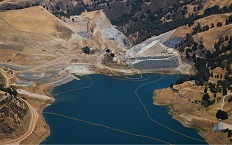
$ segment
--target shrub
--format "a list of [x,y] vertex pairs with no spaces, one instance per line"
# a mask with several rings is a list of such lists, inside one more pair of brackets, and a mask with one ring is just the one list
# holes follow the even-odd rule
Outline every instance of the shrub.
[[87,46],[86,46],[82,48],[82,51],[87,54],[90,54],[90,48]]
[[218,119],[222,119],[223,120],[228,119],[228,116],[226,112],[221,110],[218,110],[216,114],[216,116]]

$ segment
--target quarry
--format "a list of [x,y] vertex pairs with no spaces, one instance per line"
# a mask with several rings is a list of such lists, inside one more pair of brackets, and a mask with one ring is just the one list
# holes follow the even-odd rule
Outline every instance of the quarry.
[[[113,102],[121,105],[125,103],[126,110],[133,105],[131,101],[114,102],[111,98],[120,99],[127,99],[117,92],[122,93],[134,100],[133,95],[137,98],[135,104],[141,102],[140,106],[132,107],[132,112],[136,109],[143,109],[147,116],[153,122],[161,125],[164,119],[157,123],[149,114],[143,100],[149,98],[148,93],[153,91],[153,104],[149,102],[152,107],[160,105],[171,107],[169,114],[185,126],[197,129],[203,139],[203,143],[232,144],[231,115],[232,89],[231,85],[232,75],[231,57],[232,33],[232,5],[229,0],[222,1],[216,0],[194,0],[172,1],[167,0],[133,1],[80,1],[72,0],[68,1],[56,0],[14,0],[1,0],[0,5],[0,117],[0,144],[39,144],[50,135],[55,131],[46,119],[44,107],[49,108],[61,103],[60,108],[66,112],[65,105],[71,108],[69,113],[75,113],[71,103],[78,107],[88,105],[81,102],[82,96],[91,96],[89,103],[93,103],[90,108],[97,112],[93,107],[96,103],[97,107],[107,105],[119,112],[118,108],[107,102]],[[101,96],[109,94],[103,101],[110,100],[102,105],[97,104]],[[79,102],[69,101],[72,95]],[[184,141],[170,136],[170,140]],[[67,99],[67,102],[60,102],[59,99]],[[176,123],[166,123],[168,127]],[[107,87],[101,91],[98,87]],[[152,133],[152,136],[163,135]],[[66,88],[59,89],[67,85],[71,85]],[[83,129],[78,129],[81,134]],[[136,88],[132,88],[136,85],[140,85]],[[103,108],[103,112],[108,109]],[[137,113],[135,117],[140,117]],[[138,129],[136,125],[133,129]],[[170,132],[174,129],[170,127]],[[150,129],[147,124],[144,125]],[[134,135],[138,137],[143,135]],[[82,110],[89,110],[76,108]]]
[[[48,83],[54,86],[60,85],[71,81],[74,79],[78,79],[72,74],[82,75],[86,74],[97,73],[99,69],[114,69],[114,71],[119,71],[127,72],[128,74],[141,71],[148,72],[164,70],[173,70],[182,73],[183,68],[188,71],[189,67],[188,65],[182,62],[178,53],[174,48],[170,48],[164,45],[165,41],[170,41],[170,37],[177,30],[173,30],[162,35],[153,37],[138,45],[132,46],[124,34],[117,30],[101,10],[90,12],[84,12],[80,15],[76,16],[72,16],[68,19],[61,20],[55,17],[41,7],[31,7],[26,9],[14,11],[4,12],[0,12],[0,21],[2,26],[0,30],[4,35],[0,35],[2,43],[0,43],[1,47],[0,52],[5,53],[4,57],[1,57],[0,64],[3,68],[13,69],[12,73],[9,73],[10,69],[6,71],[10,84],[17,86],[33,86],[33,82],[41,82]],[[32,12],[32,15],[27,15],[20,18],[25,20],[30,19],[31,23],[21,22],[18,24],[17,14],[27,13],[28,11]],[[106,50],[110,50],[110,57],[113,56],[108,63],[103,62],[104,58],[108,58]],[[35,23],[39,20],[45,22],[48,18],[53,20],[43,26],[39,23]],[[90,54],[85,54],[81,48],[88,47]],[[38,13],[40,17],[39,18],[33,17],[33,13]],[[36,25],[42,27],[39,29],[35,29]],[[119,66],[124,66],[122,70]],[[132,68],[136,69],[139,71],[132,70]],[[35,26],[31,25],[33,22]],[[14,17],[9,17],[11,15]]]

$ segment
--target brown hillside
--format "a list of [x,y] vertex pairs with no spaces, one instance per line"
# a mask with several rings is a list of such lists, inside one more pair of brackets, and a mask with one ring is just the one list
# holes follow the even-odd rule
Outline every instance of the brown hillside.
[[1,53],[0,62],[4,63],[8,60],[15,64],[26,66],[36,65],[45,63],[54,59],[54,52],[56,48],[56,44],[60,41],[64,41],[64,39],[69,39],[74,32],[63,22],[59,20],[53,16],[41,7],[30,7],[30,8],[0,12],[0,51]]
[[73,34],[72,33],[70,29],[65,28],[64,24],[60,22],[51,15],[49,15],[47,11],[46,11],[41,7],[32,7],[28,8],[19,10],[13,10],[4,12],[0,12],[0,17],[4,19],[11,24],[17,29],[23,31],[37,33],[46,34],[55,36],[59,29],[65,29],[65,33],[69,32],[70,33],[69,35]]
[[225,6],[227,6],[231,4],[232,2],[231,0],[203,0],[203,5],[204,7],[203,8],[204,10],[208,8],[213,7],[215,5],[217,5],[221,8]]
[[199,33],[193,37],[195,41],[200,42],[202,40],[204,42],[204,46],[209,50],[213,50],[214,48],[214,43],[218,41],[219,37],[232,36],[232,25],[226,25],[224,26],[217,28],[219,27],[217,27],[211,30],[201,33]]
[[[201,2],[196,0],[196,1],[191,4],[188,4],[187,6],[188,10],[188,14],[186,15],[188,18],[189,14],[193,14],[194,12],[194,6],[196,9],[199,5],[201,8],[202,9],[198,10],[197,14],[201,14],[200,15],[204,13],[204,11],[208,8],[210,8],[216,5],[217,5],[221,8],[223,8],[225,6],[229,6],[232,2],[231,0],[204,0]],[[200,5],[195,4],[197,3],[199,4],[200,2]]]
[[[212,23],[213,23],[215,27],[204,32],[199,33],[193,36],[194,40],[198,42],[201,40],[203,41],[206,48],[210,50],[213,50],[214,42],[218,41],[219,37],[222,36],[232,36],[232,25],[225,25],[225,22],[232,13],[225,13],[227,14],[222,14],[212,15],[195,21],[193,26],[190,27],[186,26],[179,27],[176,32],[172,35],[172,37],[176,36],[177,37],[185,37],[187,33],[191,33],[194,27],[195,27],[199,24],[198,23],[202,26],[201,27],[208,25],[210,28]],[[223,26],[221,27],[217,27],[217,23],[219,22],[222,22]]]

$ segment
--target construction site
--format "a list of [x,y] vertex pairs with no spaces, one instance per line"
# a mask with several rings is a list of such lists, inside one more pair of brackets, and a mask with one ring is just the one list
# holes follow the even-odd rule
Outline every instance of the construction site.
[[[132,47],[125,35],[116,29],[102,11],[84,12],[78,16],[73,16],[69,19],[65,18],[65,22],[57,18],[48,12],[43,8],[39,6],[20,10],[3,12],[0,13],[1,32],[0,39],[1,37],[0,48],[1,53],[0,66],[6,68],[1,71],[9,80],[7,85],[24,86],[33,86],[35,82],[41,82],[48,83],[54,86],[60,85],[79,78],[73,76],[75,74],[80,75],[87,74],[98,73],[98,70],[111,69],[129,74],[143,70],[145,72],[159,71],[161,69],[174,71],[181,73],[188,73],[189,66],[182,62],[177,51],[172,48],[168,48],[163,44],[170,39],[175,30],[166,33],[156,37],[151,38],[142,43]],[[85,47],[89,49],[88,55],[83,50]],[[35,13],[40,17],[33,17]],[[109,56],[108,62],[104,60]],[[110,50],[110,54],[108,55],[107,50]],[[48,23],[44,26],[42,23]]]
[[[132,113],[137,109],[144,109],[148,119],[156,123],[146,108],[143,100],[149,97],[148,92],[154,92],[153,103],[149,102],[149,106],[158,105],[171,107],[169,115],[187,127],[196,128],[206,143],[228,144],[232,143],[231,106],[231,73],[232,68],[230,59],[232,40],[232,7],[231,0],[220,1],[216,0],[195,0],[173,1],[165,0],[143,1],[91,1],[87,0],[81,1],[72,0],[68,1],[56,0],[0,0],[0,128],[0,144],[41,144],[54,131],[48,120],[45,121],[44,108],[52,104],[59,104],[61,110],[65,110],[65,104],[72,109],[68,113],[73,113],[91,108],[96,116],[93,120],[96,124],[89,122],[90,125],[98,126],[96,118],[107,121],[94,112],[104,112],[105,108],[100,111],[96,111],[91,104],[87,109],[73,109],[68,101],[72,102],[78,107],[85,104],[79,100],[80,105],[70,99],[73,94],[75,99],[88,98],[84,96],[89,96],[97,100],[85,101],[93,103],[96,107],[108,105],[119,112],[118,108],[111,104],[113,102],[120,105],[125,104],[125,110],[134,105],[120,94],[114,95],[121,92],[134,100],[133,95],[140,105],[132,107]],[[189,81],[183,80],[174,81],[174,75],[180,77],[179,73],[190,75]],[[103,105],[97,104],[103,94],[108,96],[101,100],[108,101]],[[171,126],[176,123],[167,123],[170,128],[162,126],[169,130],[175,132]],[[171,134],[170,141],[175,140],[183,140],[175,138]],[[110,97],[122,100],[122,104],[117,100],[113,101]],[[158,115],[159,120],[162,124],[164,119]],[[112,128],[112,131],[127,132]],[[151,132],[151,136],[162,135]],[[97,76],[95,80],[91,80],[91,76]],[[62,89],[63,84],[67,84],[67,88]],[[144,89],[148,85],[155,88]],[[116,118],[121,118],[111,113],[109,114]],[[145,127],[150,130],[149,125],[145,123]],[[105,77],[109,79],[104,85]],[[115,80],[120,80],[121,83],[117,84]],[[101,91],[98,87],[106,87]],[[163,131],[165,141],[167,136]],[[148,139],[153,139],[148,136],[143,136]],[[129,118],[133,122],[137,119]],[[104,74],[102,75],[89,75],[91,74]],[[109,91],[109,86],[114,91]],[[68,100],[60,101],[59,98]],[[135,117],[141,118],[136,113]],[[78,129],[82,135],[82,129]],[[96,140],[100,140],[95,134]],[[138,137],[142,135],[133,134]],[[97,85],[97,81],[102,82]],[[129,85],[124,85],[130,81]],[[77,86],[72,85],[77,82]],[[134,85],[139,85],[136,89]],[[148,135],[148,131],[143,133]],[[82,114],[91,114],[83,112]],[[136,129],[137,126],[131,128]]]

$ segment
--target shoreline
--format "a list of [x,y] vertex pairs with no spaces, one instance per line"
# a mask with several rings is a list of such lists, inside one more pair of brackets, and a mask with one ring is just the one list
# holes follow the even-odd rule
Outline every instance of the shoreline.
[[41,110],[41,115],[43,120],[46,125],[47,127],[48,125],[48,129],[47,132],[50,132],[42,138],[41,142],[37,143],[40,144],[45,140],[46,140],[47,137],[49,137],[51,132],[50,127],[47,123],[44,116],[43,117],[43,112],[45,108],[51,105],[52,105],[53,102],[55,102],[55,99],[53,95],[52,96],[52,91],[55,87],[52,86],[50,87],[45,90],[43,91],[45,91],[45,95],[52,97],[54,99],[50,102],[52,103],[47,103]]
[[[45,119],[43,115],[43,111],[46,107],[51,105],[55,100],[51,93],[54,88],[53,86],[48,86],[50,87],[45,87],[43,91],[43,94],[47,96],[51,97],[51,100],[35,100],[37,101],[33,102],[33,105],[40,105],[36,107],[34,106],[38,113],[40,117],[39,117],[34,130],[33,132],[38,132],[41,134],[36,134],[40,137],[39,138],[32,134],[25,139],[19,144],[41,144],[46,138],[50,136],[50,128]],[[41,133],[41,123],[42,125],[43,130]],[[39,93],[37,89],[35,93]],[[32,100],[34,99],[38,99],[36,98],[32,98]],[[44,85],[46,84],[41,84]]]
[[[207,142],[205,143],[208,143],[205,137],[202,133],[200,128],[197,128],[190,125],[192,124],[189,124],[186,122],[182,120],[176,116],[171,113],[173,112],[178,113],[174,111],[172,105],[166,105],[168,104],[164,105],[155,103],[153,103],[154,105],[168,108],[170,109],[168,113],[168,114],[172,116],[172,120],[173,119],[177,121],[182,124],[185,128],[188,128],[196,130],[199,135]],[[154,98],[156,97],[153,97],[154,101],[156,100]]]
[[165,105],[155,103],[155,98],[154,100],[155,96],[153,97],[154,103],[152,103],[156,106],[165,107],[170,109],[168,113],[168,114],[172,116],[172,120],[173,119],[177,121],[182,124],[185,128],[190,128],[196,130],[200,136],[204,139],[205,139],[205,138],[202,133],[201,133],[199,128],[194,127],[187,123],[183,121],[179,118],[177,116],[173,115],[173,111],[174,113],[178,113],[174,111],[172,105],[165,104],[167,105],[163,104]]
[[[174,88],[177,89],[178,87],[178,92],[173,91],[171,88],[166,88],[155,90],[153,93],[153,104],[158,106],[162,106],[170,108],[170,111],[168,112],[172,117],[172,118],[181,123],[184,127],[189,128],[195,129],[198,133],[205,141],[206,143],[211,144],[226,144],[227,138],[227,134],[225,133],[221,133],[221,131],[212,131],[212,128],[217,125],[218,121],[218,119],[213,115],[217,113],[215,113],[210,110],[210,108],[206,108],[200,104],[195,102],[195,100],[199,100],[201,99],[203,94],[204,94],[204,88],[202,87],[196,86],[192,84],[193,83],[189,81],[179,85],[175,85]],[[211,107],[217,109],[217,103],[215,103],[216,106]],[[181,107],[184,106],[186,107]],[[206,111],[209,110],[211,111]]]
[[[57,86],[48,85],[50,86],[48,88],[44,88],[44,95],[46,95],[52,98],[53,98],[53,100],[49,100],[51,101],[42,107],[44,108],[41,109],[40,115],[42,119],[42,120],[47,127],[48,127],[46,131],[47,132],[44,132],[43,136],[39,136],[42,138],[37,140],[36,140],[32,143],[35,144],[41,144],[45,139],[46,141],[46,138],[50,136],[50,128],[45,119],[43,115],[43,110],[47,107],[51,105],[52,105],[53,102],[55,102],[55,98],[52,94],[53,89]],[[167,71],[165,70],[164,72],[160,70],[154,71],[154,70],[150,72],[146,72],[140,73],[141,75],[146,74],[165,74],[170,75],[174,74],[185,75],[187,74],[182,74],[181,72],[175,71]],[[111,73],[103,72],[105,73],[99,72],[94,72],[96,73],[86,74],[87,75],[96,74],[100,74],[108,76],[118,76],[116,75]],[[134,75],[137,73],[132,73],[130,74],[118,71],[118,73],[125,73],[121,76],[125,75],[126,76]],[[61,83],[61,85],[63,85],[68,84],[66,83],[70,83],[68,82],[64,83]],[[23,144],[26,141],[22,141]],[[31,136],[27,137],[30,138],[30,137]],[[72,80],[73,81],[76,79]],[[43,83],[42,85],[44,85]],[[60,86],[59,84],[58,87],[59,86]],[[36,91],[35,93],[37,93]],[[27,140],[26,138],[25,140]]]

